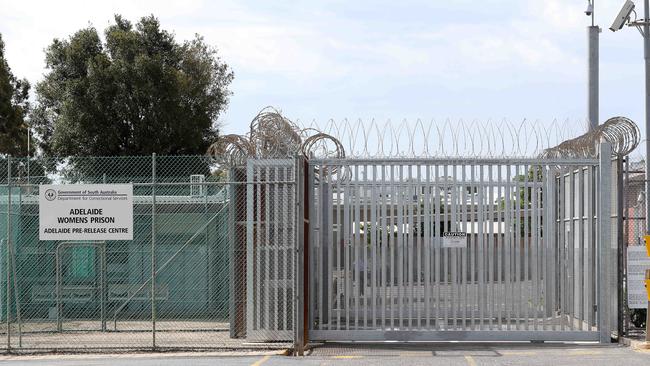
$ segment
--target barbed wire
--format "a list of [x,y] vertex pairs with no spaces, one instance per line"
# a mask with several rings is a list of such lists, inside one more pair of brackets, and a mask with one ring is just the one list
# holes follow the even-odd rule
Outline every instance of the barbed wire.
[[583,158],[596,157],[598,154],[598,144],[602,141],[606,141],[612,144],[612,154],[617,157],[627,156],[640,144],[640,132],[638,126],[631,120],[625,117],[618,117],[611,118],[591,131],[573,139],[565,141],[554,147],[546,149],[539,156],[543,158]]
[[209,147],[208,152],[219,164],[232,166],[245,164],[246,158],[278,158],[294,156],[299,153],[308,158],[392,158],[459,157],[503,158],[514,157],[541,157],[550,158],[573,157],[591,157],[597,155],[597,142],[603,139],[612,143],[614,153],[619,156],[628,154],[639,145],[639,130],[635,123],[625,117],[614,117],[591,132],[575,138],[586,127],[586,123],[555,120],[548,124],[526,119],[516,123],[505,120],[481,122],[476,120],[471,122],[446,120],[442,123],[433,120],[428,123],[418,120],[413,124],[405,120],[397,124],[390,121],[379,123],[374,120],[367,123],[361,120],[353,122],[347,119],[340,121],[329,120],[321,126],[316,120],[308,124],[294,123],[273,107],[266,107],[259,112],[251,123],[249,132],[244,135],[224,135]]
[[337,138],[313,128],[300,128],[290,120],[282,115],[281,111],[271,107],[266,107],[259,112],[251,122],[249,132],[244,135],[227,135],[219,137],[207,150],[207,154],[215,159],[217,163],[229,166],[244,165],[247,158],[277,158],[290,157],[301,152],[306,157],[318,157],[345,158],[344,148]]

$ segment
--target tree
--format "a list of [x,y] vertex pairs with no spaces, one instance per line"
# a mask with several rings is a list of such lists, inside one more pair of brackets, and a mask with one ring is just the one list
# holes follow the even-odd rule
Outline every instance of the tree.
[[105,42],[92,26],[78,31],[66,40],[55,39],[46,51],[46,65],[49,70],[44,79],[36,86],[37,104],[32,115],[32,121],[38,132],[41,148],[45,154],[57,156],[111,156],[148,155],[155,152],[160,155],[203,154],[218,134],[217,119],[227,106],[233,73],[219,57],[215,49],[207,45],[200,36],[180,44],[176,42],[172,33],[161,29],[159,21],[153,16],[144,17],[134,26],[117,14],[114,23],[105,30]]
[[4,54],[4,43],[0,34],[0,154],[18,156],[26,156],[27,152],[27,126],[25,122],[29,108],[29,101],[28,101],[30,85],[25,79],[19,80],[12,74]]

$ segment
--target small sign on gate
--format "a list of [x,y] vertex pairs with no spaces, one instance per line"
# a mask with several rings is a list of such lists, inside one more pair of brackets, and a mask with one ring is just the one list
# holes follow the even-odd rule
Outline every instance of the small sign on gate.
[[467,248],[467,232],[443,232],[443,237],[442,248]]
[[627,293],[628,307],[631,309],[643,309],[648,307],[648,299],[645,286],[645,273],[646,269],[650,269],[650,259],[646,254],[646,248],[639,246],[630,246],[627,250]]

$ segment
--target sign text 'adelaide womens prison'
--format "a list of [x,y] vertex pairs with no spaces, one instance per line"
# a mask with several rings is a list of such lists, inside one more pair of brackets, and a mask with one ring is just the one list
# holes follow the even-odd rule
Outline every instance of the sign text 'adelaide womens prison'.
[[70,184],[68,185],[40,185],[39,190],[39,240],[133,240],[133,184]]

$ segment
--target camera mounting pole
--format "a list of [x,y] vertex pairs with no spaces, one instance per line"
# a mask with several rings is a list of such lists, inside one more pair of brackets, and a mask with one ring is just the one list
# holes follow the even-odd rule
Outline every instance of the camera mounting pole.
[[591,26],[587,26],[588,44],[588,118],[589,122],[588,131],[591,131],[599,125],[599,34],[601,30],[599,26],[595,25],[595,0],[590,0],[589,5],[585,13],[591,17]]

